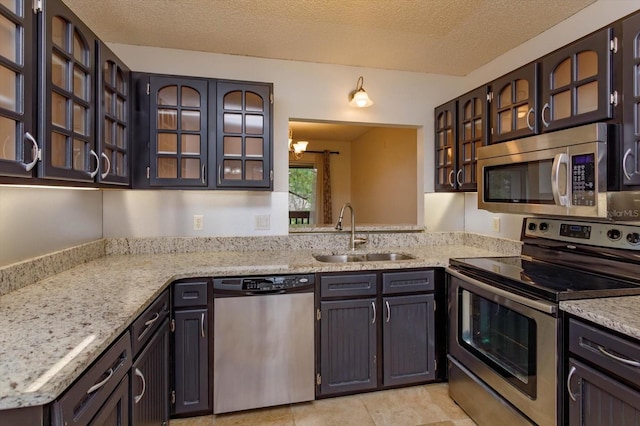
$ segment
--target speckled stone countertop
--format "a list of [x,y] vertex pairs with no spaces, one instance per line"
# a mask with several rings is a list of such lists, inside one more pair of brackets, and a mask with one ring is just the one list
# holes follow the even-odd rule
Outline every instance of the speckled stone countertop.
[[597,299],[591,299],[560,302],[560,309],[576,316],[590,321],[629,336],[636,339],[640,339],[640,296],[629,296],[625,297],[616,297]]
[[[389,225],[367,224],[361,224],[357,223],[357,229],[358,233],[369,232],[422,232],[425,230],[424,226],[414,225]],[[335,224],[327,224],[323,225],[289,225],[289,233],[336,233]],[[345,225],[343,231],[349,231],[349,225]]]
[[301,250],[227,251],[187,253],[134,254],[130,251],[141,251],[145,243],[123,240],[107,242],[111,252],[121,251],[127,254],[109,255],[92,260],[0,296],[0,410],[28,406],[44,405],[56,399],[131,323],[173,280],[188,277],[370,270],[446,266],[450,257],[496,256],[507,255],[501,250],[490,250],[491,246],[479,237],[459,244],[409,246],[405,248],[387,249],[416,256],[414,260],[341,264],[327,264],[315,260],[311,254],[329,251],[316,249]]

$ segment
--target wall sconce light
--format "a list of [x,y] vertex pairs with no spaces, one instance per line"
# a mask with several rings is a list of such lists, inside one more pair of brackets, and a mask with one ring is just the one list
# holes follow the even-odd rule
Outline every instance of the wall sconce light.
[[366,107],[373,105],[373,101],[369,97],[363,87],[363,78],[364,77],[360,76],[357,82],[356,89],[350,92],[349,97],[349,102],[351,106],[357,107],[361,108]]
[[307,141],[301,141],[293,142],[293,134],[292,129],[289,129],[288,149],[291,155],[296,159],[300,159],[305,151],[309,142]]

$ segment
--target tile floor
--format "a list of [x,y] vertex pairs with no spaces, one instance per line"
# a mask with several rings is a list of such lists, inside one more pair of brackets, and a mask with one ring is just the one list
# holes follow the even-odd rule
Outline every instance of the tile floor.
[[327,426],[447,426],[472,426],[476,424],[449,398],[447,383],[440,383],[333,398],[285,406],[212,416],[206,416],[187,419],[172,420],[169,426]]

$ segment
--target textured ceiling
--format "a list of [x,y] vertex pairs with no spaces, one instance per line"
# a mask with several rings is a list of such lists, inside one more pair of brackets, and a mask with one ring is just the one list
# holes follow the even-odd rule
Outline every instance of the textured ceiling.
[[596,0],[63,0],[100,38],[108,42],[182,49],[248,56],[463,76],[574,14]]

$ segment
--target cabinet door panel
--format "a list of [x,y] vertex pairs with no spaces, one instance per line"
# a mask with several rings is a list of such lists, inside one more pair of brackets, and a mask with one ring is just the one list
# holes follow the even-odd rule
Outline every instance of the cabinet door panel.
[[621,170],[620,177],[623,185],[628,186],[640,185],[640,63],[640,14],[636,14],[623,21],[623,39],[626,47],[622,50],[623,60],[623,87],[624,93],[623,124],[623,145]]
[[482,146],[487,144],[488,134],[487,122],[488,116],[487,87],[483,86],[458,98],[458,135],[456,160],[457,164],[454,179],[456,185],[459,190],[468,191],[475,191],[477,187],[477,149]]
[[353,300],[321,302],[321,332],[320,342],[321,348],[321,361],[320,372],[322,381],[320,387],[320,392],[323,396],[340,393],[373,389],[377,387],[377,367],[376,353],[377,341],[376,332],[378,317],[374,298]]
[[457,136],[457,101],[452,101],[435,108],[435,123],[434,127],[435,131],[435,170],[436,174],[435,181],[435,189],[438,191],[450,191],[455,189],[455,179]]
[[96,103],[94,86],[95,78],[95,49],[97,38],[65,5],[58,1],[43,2],[44,12],[39,14],[40,41],[39,50],[39,82],[40,86],[39,103],[39,137],[43,142],[39,173],[40,177],[79,181],[93,181],[98,172],[99,158],[95,143],[95,107]]
[[543,131],[550,131],[601,120],[606,120],[612,117],[613,111],[610,101],[611,87],[611,58],[610,43],[613,37],[611,28],[607,28],[597,32],[542,58],[542,102],[541,117]]
[[422,382],[435,379],[435,327],[434,294],[423,295],[388,297],[383,298],[384,321],[383,326],[383,348],[384,372],[383,385],[389,386]]
[[32,137],[36,136],[34,120],[35,113],[33,100],[35,84],[35,45],[32,34],[34,33],[34,15],[31,11],[31,2],[26,0],[17,0],[4,7],[0,7],[0,30],[3,36],[0,42],[0,175],[8,176],[33,177],[34,171],[28,169],[27,164],[32,162],[37,156],[37,150],[26,134]]
[[130,425],[129,418],[129,377],[125,376],[118,386],[110,396],[89,424],[91,426],[125,426]]

